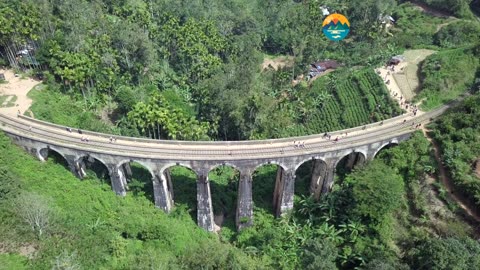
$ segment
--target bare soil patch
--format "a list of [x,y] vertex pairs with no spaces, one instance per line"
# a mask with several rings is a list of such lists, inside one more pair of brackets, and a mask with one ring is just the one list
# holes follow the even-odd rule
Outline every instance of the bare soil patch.
[[38,249],[38,247],[33,244],[29,243],[12,243],[0,242],[0,254],[11,253],[17,253],[30,259],[34,257]]
[[422,61],[428,56],[436,52],[435,50],[420,49],[415,50],[407,50],[402,54],[405,58],[405,60],[396,66],[394,71],[388,70],[387,68],[383,67],[376,69],[376,70],[385,82],[390,82],[386,85],[391,94],[394,98],[402,97],[399,102],[407,100],[408,101],[412,100],[420,85],[420,81],[418,76],[419,66]]
[[28,110],[31,105],[32,101],[31,99],[27,97],[27,93],[40,82],[29,78],[23,78],[20,76],[16,76],[12,70],[8,70],[0,69],[0,73],[3,73],[5,76],[6,83],[0,84],[0,96],[16,96],[16,100],[14,102],[9,101],[8,106],[0,107],[0,113],[12,115],[16,115],[19,110],[22,114]]
[[275,70],[277,70],[285,67],[289,67],[293,66],[293,62],[294,60],[293,56],[278,56],[280,57],[270,58],[265,57],[263,62],[262,65],[262,70],[265,70],[271,68]]

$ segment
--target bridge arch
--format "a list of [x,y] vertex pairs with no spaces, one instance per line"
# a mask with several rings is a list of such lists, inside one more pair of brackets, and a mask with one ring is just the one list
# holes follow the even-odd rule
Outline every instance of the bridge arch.
[[63,158],[64,161],[68,163],[68,161],[66,157],[62,154],[62,152],[57,149],[56,148],[49,145],[47,145],[47,146],[38,150],[38,154],[39,158],[43,161],[46,161],[48,158],[50,152],[52,152],[59,156],[59,157]]
[[148,165],[141,161],[134,159],[124,159],[117,164],[117,168],[121,168],[123,165],[132,163],[136,163],[140,165],[146,169],[147,170],[148,170],[152,177],[152,180],[155,176],[155,174],[152,169]]
[[304,159],[295,166],[295,181],[294,194],[301,196],[306,196],[313,195],[317,198],[321,192],[325,182],[327,181],[327,176],[329,171],[329,167],[327,162],[324,158],[312,156],[312,157]]
[[385,149],[395,146],[397,146],[399,143],[397,139],[393,139],[395,140],[392,140],[383,144],[375,150],[374,155],[373,153],[372,159],[376,157],[379,152]]
[[[347,174],[358,166],[364,165],[367,161],[368,156],[365,152],[354,149],[349,152],[343,154],[334,164],[333,171],[338,178],[338,180],[343,180]],[[334,183],[333,179],[331,185]]]
[[244,171],[243,171],[237,166],[229,162],[225,162],[221,164],[216,164],[209,169],[208,176],[211,193],[211,197],[215,224],[220,227],[227,226],[234,230],[235,228],[235,219],[236,215],[238,194],[240,179],[242,173],[249,173]]
[[304,165],[305,163],[310,161],[319,160],[325,163],[325,164],[327,163],[325,159],[321,157],[313,156],[306,158],[302,160],[295,165],[294,171],[296,171],[298,170],[300,166]]
[[113,168],[110,166],[103,160],[95,155],[89,154],[84,154],[75,159],[75,163],[79,168],[79,175],[83,177],[86,176],[86,169],[92,169],[95,173],[98,178],[102,180],[106,180],[108,179],[111,185],[111,178],[110,176],[113,172]]
[[284,170],[287,170],[288,168],[288,167],[280,162],[273,160],[271,161],[266,161],[259,164],[254,167],[251,171],[252,174],[260,168],[264,166],[272,165],[276,165]]
[[242,170],[238,166],[232,163],[228,162],[221,162],[223,163],[219,163],[212,166],[208,169],[208,173],[212,172],[213,171],[218,168],[223,167],[230,167],[240,172]]
[[142,195],[146,198],[153,203],[155,203],[154,181],[158,181],[155,176],[155,174],[152,169],[148,165],[141,161],[134,159],[124,159],[115,165],[115,170],[119,171],[125,178],[125,190],[130,191],[135,195]]
[[197,177],[199,174],[199,172],[193,168],[190,164],[183,162],[170,162],[165,164],[160,168],[160,173],[162,174],[166,172],[170,169],[177,166],[186,168],[194,172]]
[[193,220],[197,220],[198,197],[197,184],[198,186],[199,173],[188,164],[180,162],[172,162],[162,166],[159,171],[159,175],[156,176],[154,182],[159,185],[159,178],[163,178],[166,183],[166,191],[167,195],[171,201],[172,206],[178,206],[185,209],[191,216]]
[[[367,158],[368,156],[366,152],[367,151],[354,149],[351,152],[343,154],[334,164],[334,165],[335,170],[341,162],[352,155],[352,154],[356,154],[362,160],[358,160],[361,161],[363,163],[367,161]],[[356,165],[358,164],[353,164]],[[356,161],[355,163],[357,163]]]

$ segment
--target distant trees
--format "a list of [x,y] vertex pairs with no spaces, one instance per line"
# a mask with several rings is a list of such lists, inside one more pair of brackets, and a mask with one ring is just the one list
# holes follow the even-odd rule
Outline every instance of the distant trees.
[[480,269],[480,244],[478,241],[468,238],[459,239],[457,238],[430,238],[419,242],[417,248],[409,252],[410,256],[413,261],[412,267],[415,269],[437,270],[464,269]]
[[331,270],[338,269],[335,262],[337,258],[338,254],[337,248],[330,241],[323,239],[312,239],[308,241],[307,245],[304,250],[305,254],[302,262],[303,269],[312,270]]
[[0,3],[0,56],[6,57],[12,67],[19,68],[19,57],[18,53],[22,50],[22,55],[28,58],[32,58],[33,41],[38,38],[38,32],[41,27],[39,17],[39,13],[34,1],[7,0]]
[[344,181],[353,186],[352,193],[354,200],[354,208],[353,213],[360,217],[368,220],[368,223],[381,223],[386,215],[390,214],[401,205],[404,200],[404,182],[400,175],[392,168],[388,166],[383,162],[375,160],[368,164],[368,170],[360,170],[353,173]]
[[171,106],[163,96],[159,95],[154,95],[148,103],[140,102],[135,105],[131,111],[127,114],[127,118],[130,123],[141,130],[141,132],[151,138],[159,139],[163,138],[183,140],[208,140],[208,134],[215,132],[213,126],[206,122],[201,122],[192,117],[187,116],[182,110]]
[[473,14],[472,13],[469,6],[472,1],[473,0],[420,0],[420,2],[422,2],[434,8],[436,8],[440,9],[444,11],[453,13],[455,16],[469,18],[473,18]]
[[478,93],[473,96],[466,98],[464,102],[435,122],[432,126],[432,133],[434,138],[439,142],[442,149],[442,159],[448,169],[451,177],[456,187],[468,198],[477,205],[480,205],[480,184],[478,177],[475,173],[475,162],[480,156],[480,138],[478,134],[480,131],[479,121],[480,113],[480,94]]

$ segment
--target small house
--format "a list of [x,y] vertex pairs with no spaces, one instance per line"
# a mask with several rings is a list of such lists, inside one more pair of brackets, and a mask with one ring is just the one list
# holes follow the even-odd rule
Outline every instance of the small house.
[[310,67],[309,73],[309,77],[311,78],[315,77],[324,72],[331,69],[335,69],[339,67],[340,65],[337,61],[333,60],[326,60],[324,61],[320,61],[312,63]]
[[392,57],[387,63],[388,66],[393,65],[397,65],[406,59],[405,58],[405,57],[401,55],[397,55],[397,56]]

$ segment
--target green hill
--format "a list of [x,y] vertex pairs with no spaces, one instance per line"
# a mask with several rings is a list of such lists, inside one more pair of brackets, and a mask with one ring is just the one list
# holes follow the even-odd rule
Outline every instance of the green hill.
[[[130,193],[124,198],[116,196],[108,185],[91,176],[81,182],[61,165],[51,161],[41,163],[12,144],[9,138],[0,132],[0,220],[0,242],[3,246],[12,247],[10,252],[15,252],[19,246],[31,246],[35,251],[35,258],[29,261],[20,256],[0,256],[0,265],[24,265],[26,269],[51,269],[54,263],[62,259],[68,260],[84,269],[149,269],[153,267],[163,269],[192,269],[207,265],[217,269],[227,269],[236,264],[243,269],[254,268],[252,259],[230,245],[220,243],[215,235],[210,234],[197,227],[190,215],[182,209],[168,215],[155,208],[151,202],[142,196],[134,196]],[[42,237],[37,238],[12,205],[20,191],[45,199],[52,212],[51,224]]]

